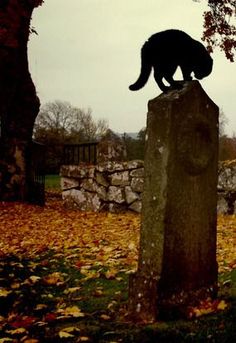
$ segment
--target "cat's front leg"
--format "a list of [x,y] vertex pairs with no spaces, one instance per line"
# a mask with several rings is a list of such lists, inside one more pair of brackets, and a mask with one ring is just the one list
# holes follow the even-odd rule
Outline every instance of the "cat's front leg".
[[168,83],[169,83],[171,87],[168,89],[182,89],[183,87],[183,85],[179,83],[180,82],[174,80],[172,75],[170,74],[166,74],[164,77]]
[[192,79],[191,74],[192,70],[191,70],[186,66],[180,66],[182,73],[184,82],[185,81],[191,81]]

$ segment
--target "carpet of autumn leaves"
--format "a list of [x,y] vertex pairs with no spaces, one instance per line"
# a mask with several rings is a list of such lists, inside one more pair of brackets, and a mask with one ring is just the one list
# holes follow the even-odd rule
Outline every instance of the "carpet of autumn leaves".
[[[75,249],[79,249],[80,264],[91,264],[91,254],[93,255],[93,259],[96,263],[113,267],[122,265],[126,265],[129,270],[136,268],[138,248],[140,221],[140,216],[130,212],[123,214],[113,214],[105,212],[101,213],[90,213],[64,209],[61,200],[56,198],[52,198],[47,203],[45,207],[41,207],[27,204],[17,203],[0,203],[0,233],[1,237],[0,246],[0,256],[12,254],[21,257],[33,258],[46,251],[52,249],[58,253],[62,253],[66,256],[70,255]],[[236,216],[219,216],[218,221],[217,244],[217,256],[219,267],[219,272],[228,271],[236,267],[236,255],[235,251],[236,235]]]
[[17,203],[2,203],[0,209],[0,233],[1,237],[0,246],[0,255],[8,254],[12,254],[23,257],[35,257],[49,249],[53,249],[56,253],[62,253],[66,256],[70,255],[75,249],[79,249],[80,261],[81,264],[91,263],[91,254],[96,263],[113,267],[120,264],[127,265],[130,270],[136,266],[138,238],[140,221],[139,216],[130,213],[118,215],[107,213],[91,213],[68,210],[64,209],[60,200],[54,200],[48,202],[44,208],[36,206]]
[[[88,213],[64,209],[61,201],[57,196],[48,199],[45,207],[16,203],[0,203],[0,343],[9,342],[22,342],[29,343],[66,341],[67,342],[77,342],[90,341],[89,331],[83,326],[74,325],[73,322],[84,318],[88,321],[95,316],[101,323],[124,318],[126,311],[128,274],[137,267],[140,216],[133,213],[115,214],[105,213]],[[235,242],[236,238],[236,216],[219,217],[218,224],[218,247],[217,254],[220,273],[229,272],[236,268]]]

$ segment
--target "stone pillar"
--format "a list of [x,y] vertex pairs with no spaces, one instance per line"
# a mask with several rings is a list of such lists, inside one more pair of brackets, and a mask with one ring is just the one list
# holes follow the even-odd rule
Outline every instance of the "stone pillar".
[[112,130],[108,129],[105,135],[103,136],[98,145],[97,158],[97,163],[110,162],[121,162],[125,161],[127,156],[126,149],[124,142],[119,136],[115,134]]
[[182,315],[188,306],[201,298],[216,294],[217,278],[216,246],[217,194],[218,131],[218,107],[214,104],[201,87],[198,81],[184,83],[183,89],[170,91],[166,94],[162,94],[149,102],[148,106],[145,160],[145,176],[142,209],[142,216],[140,249],[138,271],[130,277],[129,312],[137,321],[152,322],[159,316],[169,317]]

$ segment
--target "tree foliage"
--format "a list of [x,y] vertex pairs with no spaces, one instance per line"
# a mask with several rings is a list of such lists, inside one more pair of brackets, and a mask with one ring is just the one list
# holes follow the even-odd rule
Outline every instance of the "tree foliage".
[[34,129],[34,135],[35,139],[43,143],[47,143],[47,140],[51,141],[53,136],[55,141],[66,143],[64,142],[79,143],[97,139],[105,133],[108,128],[108,124],[106,120],[102,119],[95,121],[92,116],[92,112],[91,108],[85,109],[80,109],[73,106],[68,102],[57,100],[53,102],[49,102],[42,106],[38,116],[37,116]]
[[57,100],[56,101],[47,103],[42,106],[35,123],[34,130],[34,139],[39,142],[44,144],[46,147],[46,173],[58,173],[60,164],[61,164],[63,156],[63,144],[74,144],[97,140],[104,134],[108,128],[108,124],[106,120],[102,119],[95,121],[92,116],[92,111],[90,108],[86,109],[80,109],[73,106],[68,102]]
[[[236,6],[236,0],[208,0],[209,10],[204,12],[204,24],[203,39],[207,44],[208,49],[211,53],[215,47],[219,47],[225,54],[226,58],[233,62],[236,45],[236,28],[235,24]],[[234,18],[234,24],[232,22]]]
[[127,155],[127,160],[133,160],[137,159],[144,160],[144,154],[145,138],[146,128],[142,128],[137,135],[137,138],[133,138],[127,134],[125,133],[124,132],[123,139],[125,144]]
[[222,161],[228,160],[232,160],[236,159],[236,138],[235,136],[231,137],[229,137],[226,135],[222,135],[219,140],[219,160]]

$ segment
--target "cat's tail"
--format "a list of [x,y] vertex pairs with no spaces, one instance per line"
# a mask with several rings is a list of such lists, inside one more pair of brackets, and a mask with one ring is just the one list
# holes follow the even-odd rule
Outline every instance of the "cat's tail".
[[137,81],[133,84],[129,86],[129,89],[133,91],[135,91],[141,89],[146,83],[147,82],[151,72],[152,66],[149,55],[148,46],[148,42],[146,42],[143,46],[141,50],[141,70],[140,75]]

